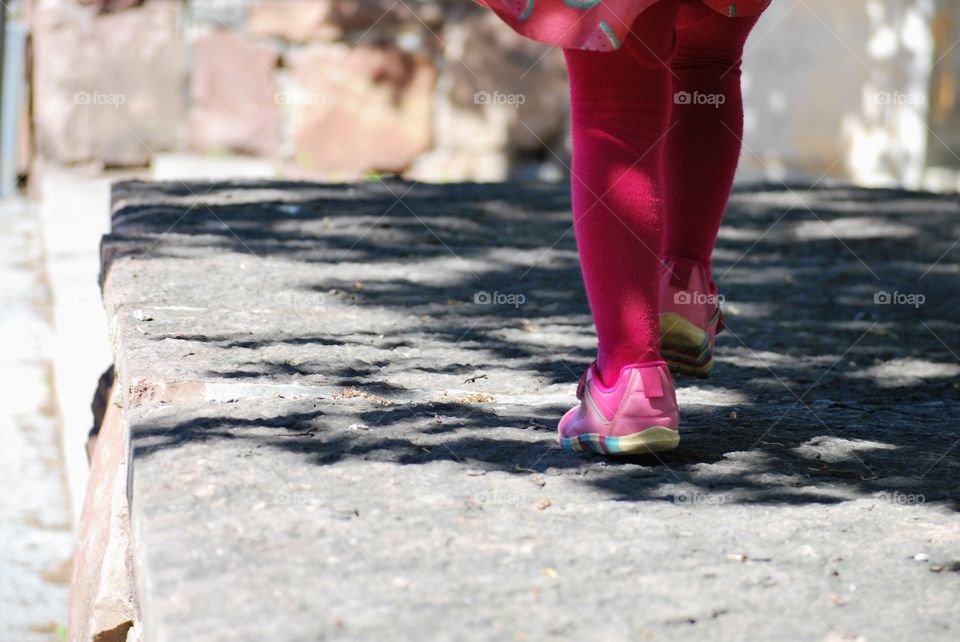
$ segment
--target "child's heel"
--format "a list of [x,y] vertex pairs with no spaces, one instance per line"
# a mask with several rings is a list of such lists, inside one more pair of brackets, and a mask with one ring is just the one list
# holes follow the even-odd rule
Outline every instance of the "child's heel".
[[699,378],[708,378],[713,370],[713,345],[708,334],[676,313],[668,312],[660,315],[661,354],[673,373]]

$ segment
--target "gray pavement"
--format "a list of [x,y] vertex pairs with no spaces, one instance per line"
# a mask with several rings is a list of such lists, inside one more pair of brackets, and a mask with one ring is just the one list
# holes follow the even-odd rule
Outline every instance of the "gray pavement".
[[958,295],[960,206],[955,198],[886,190],[761,186],[736,192],[714,261],[729,319],[712,379],[681,382],[682,440],[678,451],[618,461],[563,451],[555,444],[555,421],[574,401],[575,380],[594,354],[592,330],[579,277],[566,186],[539,183],[430,185],[388,181],[338,186],[295,183],[124,183],[116,188],[112,235],[105,239],[105,299],[132,453],[131,510],[145,640],[955,640],[960,627],[960,452]]
[[16,198],[6,198],[0,205],[0,328],[0,447],[0,485],[4,492],[0,504],[0,640],[7,642],[47,642],[58,639],[66,623],[67,597],[72,547],[70,504],[61,455],[58,414],[54,399],[51,348],[52,326],[50,318],[51,304],[43,263],[40,219],[34,206]]
[[86,440],[93,421],[90,406],[98,377],[112,362],[101,297],[97,283],[100,238],[109,228],[110,191],[111,177],[50,167],[40,180],[38,213],[42,224],[43,258],[51,299],[52,332],[47,345],[53,365],[53,380],[56,403],[60,411],[64,464],[74,522],[79,519],[88,479],[89,466],[86,454]]

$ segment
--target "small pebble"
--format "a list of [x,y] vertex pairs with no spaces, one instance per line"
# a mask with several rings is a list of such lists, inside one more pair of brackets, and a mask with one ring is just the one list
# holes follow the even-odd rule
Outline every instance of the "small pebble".
[[914,561],[919,562],[928,562],[930,558],[927,554],[923,553],[917,553],[917,554],[913,556]]

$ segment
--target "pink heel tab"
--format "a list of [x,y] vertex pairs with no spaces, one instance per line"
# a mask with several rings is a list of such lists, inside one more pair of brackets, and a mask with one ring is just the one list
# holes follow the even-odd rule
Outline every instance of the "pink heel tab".
[[713,290],[715,290],[712,275],[712,263],[705,264],[701,262],[681,257],[670,256],[666,256],[661,259],[661,264],[663,268],[668,269],[668,264],[671,262],[680,269],[669,268],[671,273],[672,277],[678,281],[682,281],[685,286],[689,279],[690,272],[696,268],[702,269]]
[[[579,400],[583,400],[585,392],[585,388],[588,375],[591,369],[596,369],[597,361],[595,358],[587,367],[579,378],[578,384],[576,392],[576,396]],[[599,372],[596,372],[595,379],[597,382],[602,384],[602,380],[599,376]]]
[[[660,368],[668,368],[667,362],[663,360],[650,360],[652,361],[636,362],[623,366],[618,374],[618,383],[623,377],[626,370],[635,369],[640,377],[644,395],[649,398],[663,397],[663,387],[660,372]],[[606,387],[599,379],[596,383],[602,391],[608,392],[617,386]]]
[[662,382],[659,371],[652,368],[643,368],[638,371],[642,382],[644,395],[648,398],[659,398],[664,396]]
[[636,362],[626,365],[621,368],[620,375],[622,376],[623,371],[630,368],[648,368],[664,366],[665,367],[669,365],[665,360],[657,359],[658,360],[653,360],[641,362]]

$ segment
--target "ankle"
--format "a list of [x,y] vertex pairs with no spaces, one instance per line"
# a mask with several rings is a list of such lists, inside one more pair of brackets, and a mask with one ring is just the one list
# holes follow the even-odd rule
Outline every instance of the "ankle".
[[622,375],[624,370],[631,368],[649,366],[665,365],[658,348],[639,353],[618,355],[606,360],[602,355],[598,355],[596,369],[600,379],[600,384],[606,388],[612,388],[616,386]]

